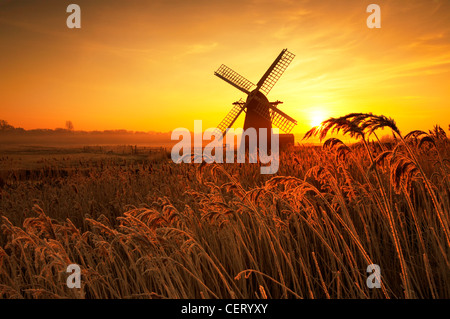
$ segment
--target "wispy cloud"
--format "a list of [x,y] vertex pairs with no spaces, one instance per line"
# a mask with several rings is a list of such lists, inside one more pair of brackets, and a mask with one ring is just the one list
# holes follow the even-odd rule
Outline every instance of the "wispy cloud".
[[216,42],[212,42],[214,43],[206,43],[208,44],[201,43],[189,45],[187,46],[185,51],[184,52],[185,55],[199,54],[203,54],[208,53],[214,50],[218,47],[218,43]]

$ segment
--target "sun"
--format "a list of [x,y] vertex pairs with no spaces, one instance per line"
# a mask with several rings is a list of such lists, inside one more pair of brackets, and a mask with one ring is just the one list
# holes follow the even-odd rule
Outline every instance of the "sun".
[[311,112],[309,117],[310,121],[310,125],[313,127],[318,126],[320,126],[323,121],[326,120],[327,116],[322,110],[315,110]]

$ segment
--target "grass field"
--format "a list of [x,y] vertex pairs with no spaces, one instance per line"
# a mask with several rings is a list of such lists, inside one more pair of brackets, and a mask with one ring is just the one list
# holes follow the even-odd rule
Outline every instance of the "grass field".
[[[450,298],[450,245],[449,230],[450,190],[450,145],[444,131],[437,127],[429,132],[415,131],[403,136],[390,118],[355,114],[330,120],[306,135],[324,137],[323,146],[297,146],[281,153],[278,175],[261,175],[259,164],[174,164],[165,152],[145,155],[85,152],[81,149],[26,149],[3,151],[0,156],[0,211],[1,217],[0,250],[0,297],[5,298]],[[67,265],[77,263],[82,271],[82,289],[69,289],[66,285]],[[381,267],[381,289],[369,289],[366,283],[370,263]],[[392,131],[396,138],[389,143],[380,143],[374,133],[379,127]],[[358,142],[349,146],[335,138],[325,139],[334,130],[356,138]]]

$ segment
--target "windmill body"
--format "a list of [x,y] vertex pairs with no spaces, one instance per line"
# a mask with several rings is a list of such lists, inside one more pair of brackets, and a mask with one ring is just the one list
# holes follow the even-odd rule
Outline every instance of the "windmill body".
[[292,129],[297,123],[297,121],[278,109],[278,104],[283,103],[279,101],[271,102],[267,99],[267,95],[295,56],[284,48],[256,85],[223,64],[214,74],[248,95],[245,101],[241,99],[237,102],[233,103],[234,106],[224,119],[220,123],[217,128],[220,132],[222,138],[226,135],[227,129],[231,127],[240,115],[244,112],[246,113],[244,124],[244,130],[251,128],[255,129],[259,140],[259,128],[266,128],[268,137],[267,144],[270,149],[270,129],[275,126],[292,137],[292,138],[281,137],[280,141],[293,140],[293,135],[289,134]]
[[[264,94],[256,90],[255,90],[249,94],[246,101],[246,115],[244,123],[244,130],[247,130],[249,128],[267,128],[269,131],[272,127],[272,123],[270,119],[270,112],[268,106],[269,102]],[[261,102],[264,106],[262,109],[260,105]],[[258,110],[259,107],[262,110]],[[257,96],[258,98],[253,97]]]
[[[246,113],[243,130],[246,131],[250,128],[255,128],[257,140],[256,145],[258,147],[261,140],[259,128],[265,128],[267,133],[266,138],[266,145],[269,150],[271,147],[271,138],[270,131],[272,128],[272,123],[270,119],[270,112],[267,106],[269,102],[264,94],[255,89],[248,96],[245,105],[245,109]],[[241,141],[241,143],[244,142],[247,150],[250,144],[249,136],[245,136],[245,140]]]

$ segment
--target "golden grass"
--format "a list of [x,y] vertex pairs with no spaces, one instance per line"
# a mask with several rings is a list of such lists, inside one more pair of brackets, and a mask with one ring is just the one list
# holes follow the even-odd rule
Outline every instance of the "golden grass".
[[[358,138],[362,142],[349,146],[336,139],[328,139],[322,147],[297,147],[282,154],[278,176],[260,175],[258,164],[197,165],[172,163],[162,158],[137,162],[125,162],[119,159],[103,159],[94,163],[87,161],[69,170],[44,168],[22,176],[12,169],[3,175],[0,210],[2,216],[0,242],[0,297],[8,298],[450,298],[450,271],[449,212],[450,202],[449,145],[447,137],[437,128],[428,133],[419,131],[402,137],[393,120],[368,114],[355,114],[337,119],[330,119],[306,136],[318,134],[323,138],[334,128]],[[66,288],[66,267],[73,262],[81,266],[82,272],[82,289]],[[382,289],[368,289],[366,267],[373,262],[381,267]],[[396,140],[389,144],[372,141],[375,130],[383,127],[393,130]]]

